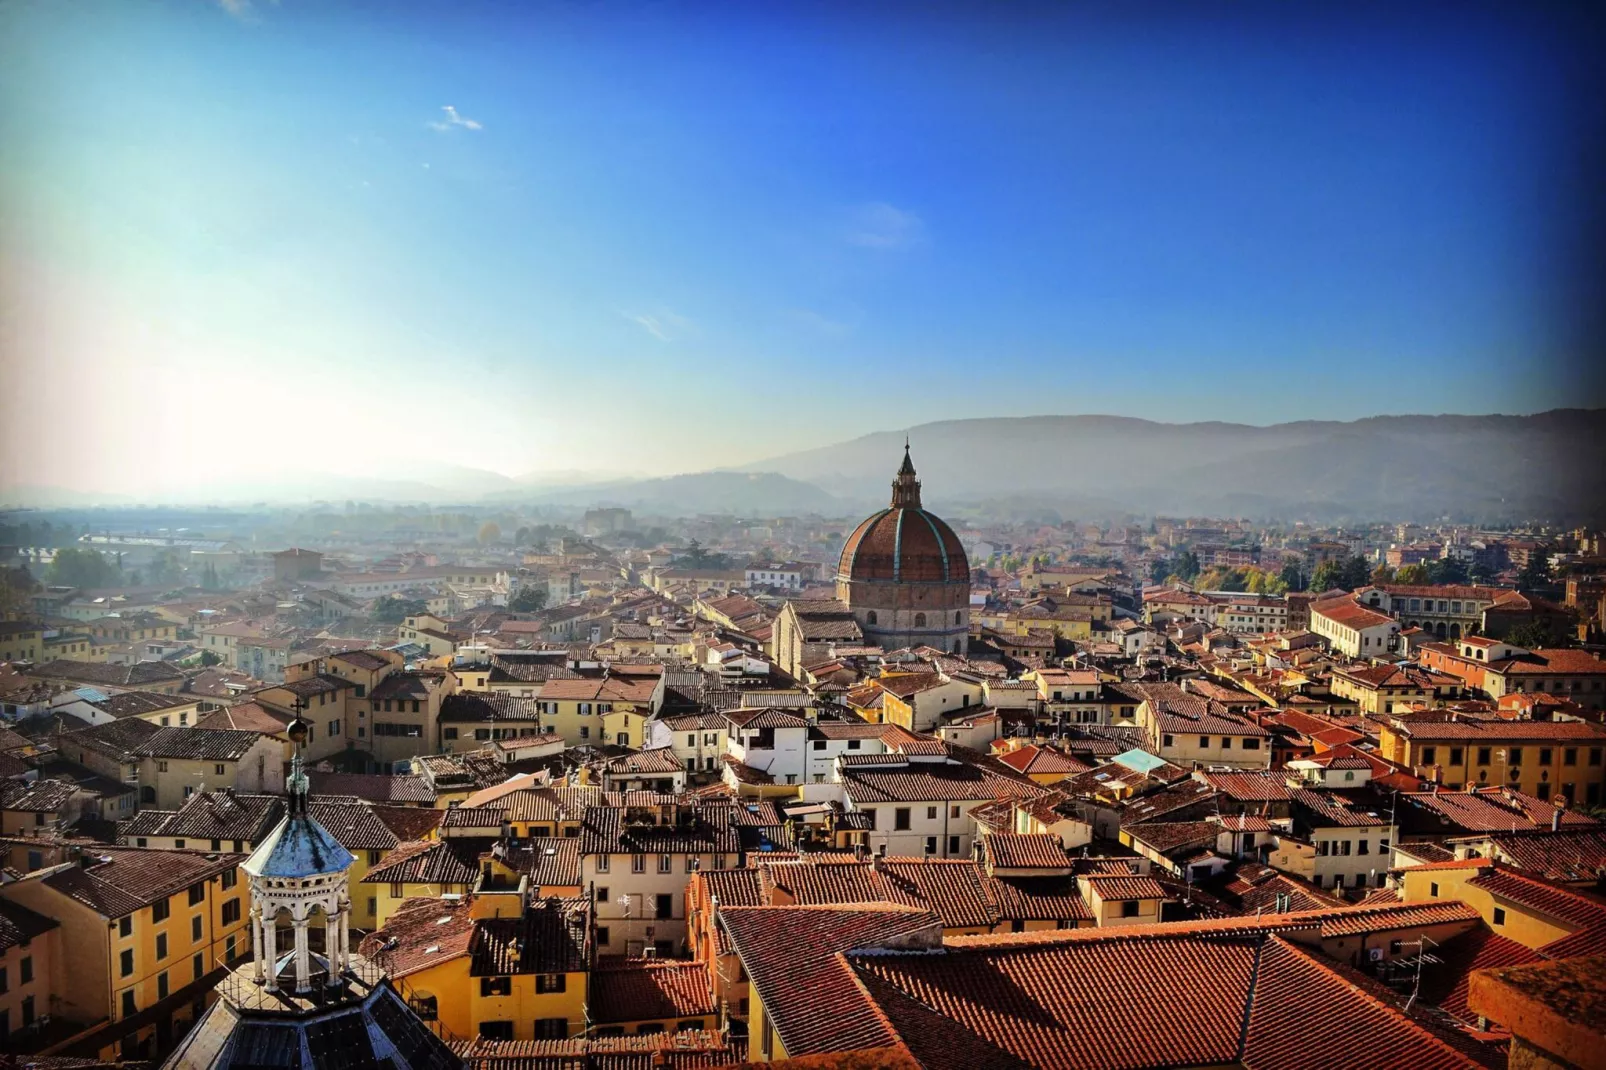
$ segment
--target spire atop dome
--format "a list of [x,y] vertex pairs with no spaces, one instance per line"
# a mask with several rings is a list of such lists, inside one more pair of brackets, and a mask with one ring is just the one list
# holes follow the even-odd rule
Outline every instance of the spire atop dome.
[[891,504],[893,508],[921,508],[920,490],[921,486],[916,473],[910,454],[909,442],[906,435],[905,452],[902,463],[893,482]]

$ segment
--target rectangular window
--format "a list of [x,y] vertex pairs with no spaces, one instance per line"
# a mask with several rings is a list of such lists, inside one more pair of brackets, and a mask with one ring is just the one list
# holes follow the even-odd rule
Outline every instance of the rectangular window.
[[1553,749],[1548,747],[1541,747],[1538,752],[1539,758],[1539,763],[1542,767],[1552,765]]
[[1523,753],[1523,749],[1519,747],[1511,747],[1508,751],[1508,755],[1507,762],[1508,766],[1517,766],[1522,764]]
[[131,935],[132,931],[132,915],[126,915],[119,919],[119,936],[125,938]]
[[1437,758],[1436,747],[1430,746],[1422,747],[1421,756],[1421,764],[1428,765],[1436,764]]
[[511,994],[511,977],[481,977],[480,987],[482,997],[506,996]]
[[126,977],[131,975],[134,971],[135,967],[134,951],[131,949],[125,949],[120,954],[120,976]]
[[598,873],[606,873],[610,871],[611,862],[610,855],[602,854],[595,857],[595,868]]
[[1451,747],[1449,753],[1449,764],[1453,767],[1463,765],[1464,752],[1462,747]]
[[956,835],[951,835],[948,839],[948,853],[951,855],[957,855],[960,850],[960,837]]
[[900,831],[908,831],[911,827],[911,808],[907,807],[899,807],[894,809],[894,829]]
[[673,872],[673,856],[669,854],[660,854],[658,857],[658,864],[657,869],[659,873],[664,874]]
[[158,1000],[165,999],[169,994],[169,980],[167,971],[164,971],[158,975],[157,983],[157,988]]
[[202,939],[203,931],[203,920],[200,915],[192,917],[192,942],[197,942]]
[[1486,766],[1491,764],[1492,756],[1492,750],[1488,747],[1482,747],[1478,749],[1477,756],[1478,765]]
[[1247,737],[1242,739],[1241,744],[1242,749],[1249,750],[1256,750],[1260,749],[1260,739],[1252,737]]
[[632,857],[632,872],[637,874],[646,872],[646,856],[642,854],[634,854]]
[[157,934],[155,945],[156,958],[159,960],[166,958],[168,953],[168,942],[166,933]]
[[1169,748],[1174,746],[1174,738],[1170,735],[1162,735],[1162,747]]
[[485,1021],[479,1023],[479,1033],[481,1037],[490,1040],[510,1041],[514,1039],[513,1026],[512,1021],[503,1020]]
[[1577,765],[1577,748],[1564,748],[1563,753],[1563,765],[1570,767]]
[[667,919],[673,917],[673,894],[660,894],[655,897],[655,917]]
[[227,926],[238,922],[241,917],[241,904],[239,898],[231,898],[223,904],[221,913],[222,923]]
[[158,923],[165,921],[170,915],[170,908],[168,899],[162,899],[153,904],[151,908],[153,922]]
[[205,885],[204,883],[191,886],[188,890],[188,903],[192,906],[198,905],[204,901],[205,897]]
[[1496,906],[1493,911],[1493,925],[1504,925],[1506,920],[1506,910]]
[[135,998],[135,993],[133,989],[129,989],[121,992],[121,1016],[125,1018],[133,1016],[137,1013],[137,1006]]
[[925,838],[925,853],[929,855],[934,855],[937,853],[938,839],[936,836],[929,836]]
[[[547,1018],[535,1020],[535,1040],[559,1040],[568,1038],[568,1031],[567,1018]],[[562,991],[561,987],[558,991]]]
[[1436,898],[1439,897],[1439,885],[1435,882],[1430,883],[1429,892],[1430,897]]
[[1121,904],[1121,917],[1135,917],[1139,916],[1140,902],[1136,900],[1123,900]]
[[605,926],[599,926],[596,930],[596,938],[599,946],[606,946],[610,944],[611,940],[611,936],[610,929]]
[[193,956],[192,961],[193,979],[198,980],[204,975],[204,954],[198,953]]

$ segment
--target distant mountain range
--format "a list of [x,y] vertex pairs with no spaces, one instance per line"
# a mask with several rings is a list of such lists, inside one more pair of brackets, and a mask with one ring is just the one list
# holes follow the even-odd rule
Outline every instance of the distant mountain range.
[[[929,506],[972,517],[1104,517],[1125,513],[1200,514],[1319,520],[1427,520],[1443,517],[1481,521],[1543,519],[1570,523],[1606,520],[1606,410],[1569,409],[1524,416],[1383,416],[1348,422],[1304,421],[1263,427],[1217,422],[1170,424],[1132,418],[1092,415],[967,419],[920,424],[907,430]],[[589,472],[535,473],[517,478],[463,466],[408,467],[393,480],[310,473],[282,486],[193,487],[182,500],[231,502],[375,500],[582,507],[619,504],[645,514],[854,515],[884,503],[901,456],[905,431],[885,431],[728,470],[653,478]],[[0,489],[0,502],[47,507],[130,503],[130,496],[32,487]]]
[[[930,504],[1011,513],[1031,508],[1086,515],[1091,510],[1339,519],[1429,519],[1445,515],[1481,519],[1588,519],[1606,512],[1606,410],[1557,410],[1529,416],[1382,416],[1349,422],[1307,421],[1262,427],[1217,422],[1174,424],[1111,416],[1044,416],[946,421],[919,425],[907,431]],[[748,467],[800,479],[847,500],[883,499],[902,453],[904,431],[877,433],[834,445],[773,458]]]

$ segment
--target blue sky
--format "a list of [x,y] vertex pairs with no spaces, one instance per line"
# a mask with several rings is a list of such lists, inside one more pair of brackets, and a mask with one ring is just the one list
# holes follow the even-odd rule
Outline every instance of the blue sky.
[[1601,43],[1599,20],[1558,7],[1306,5],[751,5],[61,0],[0,5],[0,245],[7,416],[0,482],[151,488],[268,465],[388,472],[426,458],[516,474],[541,469],[666,472],[737,463],[930,418],[1105,411],[1164,420],[1351,418],[1385,412],[1522,412],[1595,401],[1583,297],[1598,276],[1587,250],[1606,87],[1588,68]]

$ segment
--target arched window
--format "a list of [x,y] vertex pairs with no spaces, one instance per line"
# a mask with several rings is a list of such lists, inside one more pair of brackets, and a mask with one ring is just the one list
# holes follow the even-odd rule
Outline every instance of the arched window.
[[1461,636],[1461,629],[1459,623],[1452,622],[1449,629],[1449,637],[1452,639],[1459,639]]
[[962,615],[960,611],[956,611],[954,615],[954,624],[959,626],[962,622]]
[[914,620],[914,626],[917,628],[922,628],[926,627],[926,615],[922,612],[920,613],[916,613]]
[[867,613],[867,623],[870,625],[876,625],[878,622],[877,614],[873,609]]

